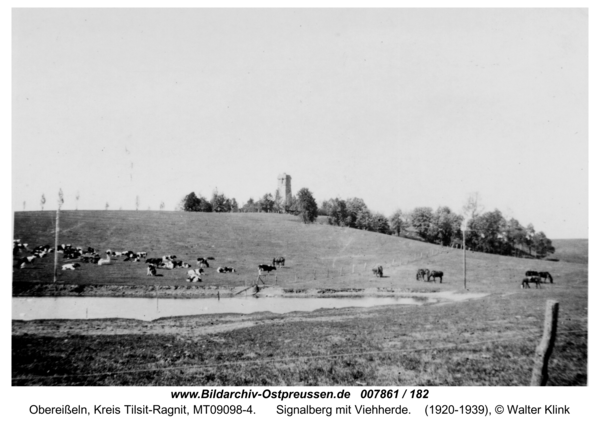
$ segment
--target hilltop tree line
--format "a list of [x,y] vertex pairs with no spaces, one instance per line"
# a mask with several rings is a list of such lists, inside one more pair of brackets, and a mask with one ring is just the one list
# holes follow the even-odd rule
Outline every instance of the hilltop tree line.
[[314,222],[317,218],[318,212],[317,204],[311,192],[306,188],[302,188],[296,196],[292,196],[288,203],[276,190],[275,197],[269,192],[255,202],[252,197],[240,208],[235,198],[229,198],[222,193],[215,190],[210,201],[200,195],[199,198],[193,191],[184,197],[180,204],[180,209],[184,211],[195,212],[229,212],[233,213],[242,212],[287,213],[297,215],[306,223]]
[[[395,211],[389,218],[380,213],[373,213],[361,198],[352,198],[345,200],[336,198],[323,202],[318,214],[326,216],[329,224],[406,237],[414,237],[427,242],[447,246],[461,247],[463,239],[461,227],[466,218],[462,215],[452,211],[449,207],[443,206],[434,210],[429,207],[419,207],[405,213],[400,210]],[[551,240],[542,232],[536,232],[532,224],[523,227],[515,218],[506,219],[498,209],[491,212],[482,212],[480,208],[470,200],[464,211],[470,215],[466,222],[466,247],[474,251],[499,254],[520,256],[526,254],[544,257],[555,252]]]
[[426,242],[445,246],[462,247],[463,235],[461,228],[466,219],[466,247],[470,250],[511,256],[534,255],[541,258],[555,252],[551,242],[542,231],[536,232],[532,224],[522,225],[514,218],[506,219],[499,210],[484,212],[477,198],[469,198],[464,208],[467,218],[444,205],[434,210],[429,207],[418,207],[409,212],[396,211],[389,217],[370,210],[362,199],[358,198],[341,199],[337,198],[324,201],[319,208],[310,190],[303,188],[287,202],[276,192],[274,196],[269,192],[257,200],[251,198],[240,208],[235,198],[229,198],[215,190],[210,201],[192,192],[184,197],[181,203],[181,209],[185,211],[212,212],[245,212],[288,213],[298,215],[304,223],[314,222],[319,215],[327,217],[327,224],[405,237],[416,238]]

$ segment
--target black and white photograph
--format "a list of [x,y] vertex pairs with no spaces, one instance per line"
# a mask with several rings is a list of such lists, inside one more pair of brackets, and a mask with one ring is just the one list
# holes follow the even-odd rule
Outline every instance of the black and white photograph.
[[[588,8],[21,8],[11,9],[11,225],[12,239],[10,387],[252,387],[256,392],[271,387],[387,388],[390,399],[399,388],[494,387],[588,387],[590,363],[588,359],[589,133]],[[282,418],[305,412],[288,406],[283,401],[277,412]]]

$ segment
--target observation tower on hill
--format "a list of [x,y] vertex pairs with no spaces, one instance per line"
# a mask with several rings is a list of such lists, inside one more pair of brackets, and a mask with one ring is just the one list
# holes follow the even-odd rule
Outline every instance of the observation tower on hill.
[[292,196],[291,185],[291,176],[285,173],[283,173],[278,176],[278,187],[277,191],[279,195],[282,199],[285,205],[290,205]]

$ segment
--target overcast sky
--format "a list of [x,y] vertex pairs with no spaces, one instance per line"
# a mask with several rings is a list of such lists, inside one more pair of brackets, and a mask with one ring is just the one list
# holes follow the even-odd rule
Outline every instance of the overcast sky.
[[64,189],[67,210],[76,208],[75,194],[80,193],[79,209],[134,208],[137,195],[143,209],[157,209],[162,200],[170,211],[191,190],[208,198],[215,188],[242,203],[276,190],[278,173],[291,174],[293,193],[307,186],[319,203],[332,197],[360,197],[376,212],[408,211],[419,206],[448,206],[459,213],[469,193],[479,192],[487,211],[498,208],[505,214],[546,233],[551,238],[588,238],[588,17],[586,9],[151,9],[17,9],[13,11],[12,140],[13,210],[39,210],[42,192],[48,200],[46,208],[55,208],[58,188]]

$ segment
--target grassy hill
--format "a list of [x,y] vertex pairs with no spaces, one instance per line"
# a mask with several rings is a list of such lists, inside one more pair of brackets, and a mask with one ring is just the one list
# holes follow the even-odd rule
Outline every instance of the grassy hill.
[[555,249],[555,253],[549,257],[561,261],[563,261],[584,264],[588,264],[588,247],[589,243],[588,239],[554,239],[552,242]]
[[[397,237],[358,230],[318,224],[305,225],[295,216],[274,214],[232,214],[137,211],[63,211],[60,220],[60,243],[70,243],[74,246],[93,247],[103,253],[106,249],[120,250],[147,251],[149,258],[172,254],[194,265],[197,257],[215,257],[202,284],[222,286],[239,286],[256,281],[258,264],[271,262],[274,257],[285,256],[287,265],[265,279],[282,286],[331,288],[348,287],[374,287],[398,285],[414,289],[430,288],[432,284],[416,283],[415,276],[418,267],[444,271],[444,284],[459,289],[463,286],[463,255],[462,251]],[[568,280],[577,281],[588,277],[579,264],[521,259],[469,252],[467,258],[469,287],[489,291],[517,288],[526,270],[545,270],[551,272],[557,282]],[[111,266],[84,265],[78,272],[61,272],[59,279],[64,283],[131,285],[149,284],[186,285],[187,269],[161,270],[162,277],[146,276],[146,266],[142,263],[132,263],[117,258]],[[55,212],[15,212],[14,236],[31,247],[47,243],[53,245]],[[52,282],[52,258],[47,257],[21,270],[15,270],[13,277],[14,282]],[[384,267],[384,280],[374,277],[370,270],[379,264]],[[235,267],[237,274],[216,274],[217,266]]]
[[[428,386],[435,385],[528,385],[537,346],[541,337],[547,299],[558,300],[560,307],[557,339],[550,363],[550,386],[587,385],[588,309],[588,264],[564,261],[554,262],[467,252],[468,290],[489,295],[479,299],[419,306],[391,306],[362,309],[328,309],[279,315],[266,312],[249,315],[215,315],[166,318],[149,323],[130,320],[13,321],[12,368],[13,385],[22,385],[360,385]],[[337,290],[372,287],[398,295],[405,291],[463,291],[463,252],[403,238],[318,224],[304,225],[294,216],[271,214],[232,214],[132,211],[65,211],[61,216],[60,242],[100,249],[147,251],[151,257],[172,254],[190,263],[200,256],[215,256],[202,285],[229,289],[256,280],[257,264],[271,261],[274,256],[285,256],[286,266],[264,280],[290,291],[308,289]],[[106,285],[117,294],[121,285],[173,285],[173,297],[184,293],[186,270],[161,271],[162,277],[146,276],[146,265],[117,260],[111,266],[84,265],[80,271],[61,273],[61,282],[84,285]],[[14,236],[33,246],[54,242],[54,212],[21,212],[15,214]],[[28,282],[51,282],[52,258],[45,258],[21,270],[14,270],[13,291]],[[551,271],[555,284],[525,290],[518,287],[526,270]],[[444,284],[415,281],[416,269],[424,267],[444,271]],[[215,266],[233,266],[239,274],[216,274]],[[377,265],[384,266],[384,278],[376,278],[369,269]]]

